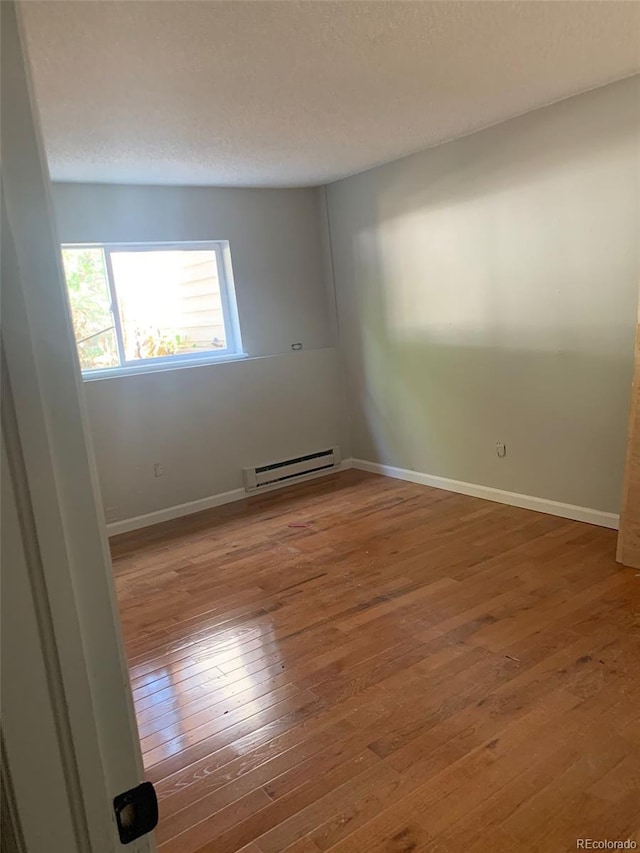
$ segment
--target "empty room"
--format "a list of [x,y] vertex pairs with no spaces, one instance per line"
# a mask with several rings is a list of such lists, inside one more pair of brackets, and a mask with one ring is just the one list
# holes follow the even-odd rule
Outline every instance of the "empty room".
[[579,849],[636,849],[640,843],[640,350],[637,337],[640,276],[640,2],[449,0],[182,0],[27,1],[2,5],[3,574],[2,745],[3,848],[12,853],[321,853],[559,853]]

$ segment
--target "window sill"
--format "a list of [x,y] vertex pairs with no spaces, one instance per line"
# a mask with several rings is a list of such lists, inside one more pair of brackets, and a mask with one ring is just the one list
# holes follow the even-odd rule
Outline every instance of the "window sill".
[[250,356],[246,353],[233,353],[211,357],[184,358],[153,364],[147,363],[122,367],[116,367],[93,371],[82,371],[82,382],[90,382],[136,375],[156,373],[186,369],[196,367],[210,366],[216,364],[245,360]]

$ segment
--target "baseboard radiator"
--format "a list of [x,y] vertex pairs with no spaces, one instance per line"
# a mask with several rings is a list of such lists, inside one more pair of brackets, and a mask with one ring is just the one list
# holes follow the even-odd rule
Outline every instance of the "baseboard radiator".
[[243,468],[243,479],[246,492],[253,492],[265,487],[306,478],[309,475],[340,468],[340,447],[333,447],[309,454],[275,462],[268,463],[252,468]]

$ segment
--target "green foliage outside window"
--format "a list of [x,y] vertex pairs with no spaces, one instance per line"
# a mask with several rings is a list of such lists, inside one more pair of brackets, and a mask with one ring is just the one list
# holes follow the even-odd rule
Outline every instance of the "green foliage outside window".
[[114,324],[110,306],[110,301],[103,252],[98,247],[84,249],[65,249],[62,253],[75,335],[81,366],[83,370],[117,366],[119,362]]

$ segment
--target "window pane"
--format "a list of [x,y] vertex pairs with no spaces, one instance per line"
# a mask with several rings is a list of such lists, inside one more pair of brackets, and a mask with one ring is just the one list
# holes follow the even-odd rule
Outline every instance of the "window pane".
[[102,248],[64,248],[62,252],[63,262],[71,309],[75,336],[82,369],[87,370],[115,366],[119,363],[109,291],[106,274],[104,254]]
[[127,361],[224,350],[227,345],[222,308],[216,253],[210,250],[144,250],[138,251],[114,250],[110,253],[114,282],[118,301]]
[[77,344],[79,357],[82,370],[93,370],[114,367],[119,365],[115,328],[111,327]]

